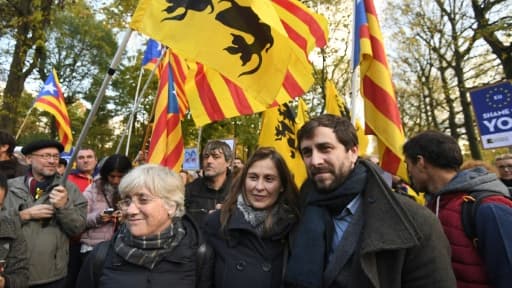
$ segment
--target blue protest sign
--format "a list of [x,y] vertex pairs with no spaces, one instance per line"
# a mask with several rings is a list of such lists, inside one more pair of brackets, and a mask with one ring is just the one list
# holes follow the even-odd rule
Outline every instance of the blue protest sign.
[[199,156],[198,149],[196,148],[185,148],[184,156],[183,169],[186,170],[194,171],[199,169],[200,168],[199,163]]
[[489,149],[507,146],[512,146],[512,82],[506,81],[470,91],[471,100],[477,121],[482,143],[483,149]]

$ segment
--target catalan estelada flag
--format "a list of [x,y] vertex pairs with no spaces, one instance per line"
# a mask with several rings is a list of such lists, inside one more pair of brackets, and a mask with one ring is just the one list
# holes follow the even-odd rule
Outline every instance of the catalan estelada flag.
[[[297,123],[296,115],[287,102],[284,104],[274,107],[263,112],[260,134],[258,144],[260,146],[272,147],[282,155],[291,171],[293,171],[294,181],[299,188],[307,177],[307,173],[303,162],[297,147],[296,133],[302,123]],[[306,111],[299,111],[303,115]],[[302,115],[303,119],[308,116]]]
[[386,58],[383,40],[375,8],[372,0],[356,0],[354,44],[354,68],[359,65],[361,83],[360,87],[364,102],[366,129],[375,135],[378,141],[379,152],[381,167],[390,173],[407,179],[407,174],[401,150],[405,139],[402,124],[392,81],[391,74]]
[[155,116],[148,154],[148,162],[162,165],[177,172],[181,169],[184,155],[184,145],[181,126],[181,121],[179,111],[179,106],[174,85],[173,75],[170,62],[171,60],[170,51],[168,51],[161,62],[160,73],[161,74],[156,101],[155,110]]
[[[307,23],[302,21],[318,21],[324,18],[313,13],[297,0],[264,1],[244,0],[212,1],[186,1],[140,0],[131,22],[130,27],[139,31],[172,48],[174,52],[188,61],[201,63],[205,67],[219,73],[242,89],[247,97],[251,97],[264,108],[273,104],[278,94],[289,94],[292,99],[302,95],[313,84],[312,67],[305,51],[326,42],[326,23],[316,22]],[[196,90],[204,88],[200,83],[194,83]],[[218,87],[210,85],[214,90]],[[204,102],[204,97],[199,98]]]
[[72,136],[70,119],[67,110],[63,93],[55,69],[52,69],[52,72],[45,82],[34,103],[34,107],[48,112],[54,116],[56,120],[56,124],[60,141],[64,147],[65,151],[70,151],[72,146],[73,137]]
[[163,46],[158,42],[152,39],[149,39],[143,56],[142,63],[142,67],[145,69],[149,70],[153,70],[161,57],[163,52]]

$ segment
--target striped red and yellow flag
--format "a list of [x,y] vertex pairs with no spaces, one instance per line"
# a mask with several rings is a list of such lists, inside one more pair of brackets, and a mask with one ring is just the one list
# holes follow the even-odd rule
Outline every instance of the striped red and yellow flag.
[[47,80],[46,80],[42,89],[35,100],[34,107],[35,107],[48,112],[54,116],[56,120],[56,124],[60,141],[64,147],[64,151],[70,151],[72,146],[73,137],[72,136],[70,119],[67,110],[63,93],[55,69],[53,69]]
[[307,6],[298,1],[290,0],[272,0],[273,7],[275,8],[286,32],[289,38],[303,51],[307,54],[315,47],[323,47],[326,45],[328,37],[328,24],[325,18],[317,13],[313,13]]
[[174,87],[174,81],[171,66],[171,61],[170,51],[168,50],[165,55],[160,67],[160,78],[155,108],[155,116],[148,154],[148,162],[163,165],[176,172],[180,170],[182,166],[184,155],[184,146],[179,108],[178,100],[176,96],[176,91]]
[[354,46],[355,52],[354,66],[360,65],[361,91],[364,100],[366,125],[375,135],[379,143],[380,162],[383,169],[407,180],[407,174],[401,149],[405,139],[391,76],[391,72],[388,65],[382,36],[375,8],[372,0],[356,0],[356,20]]

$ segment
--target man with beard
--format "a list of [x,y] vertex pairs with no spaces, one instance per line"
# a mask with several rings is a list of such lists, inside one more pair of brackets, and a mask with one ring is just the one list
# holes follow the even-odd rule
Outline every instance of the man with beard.
[[407,197],[392,192],[380,175],[374,163],[358,158],[358,141],[355,129],[348,119],[332,115],[322,115],[307,122],[298,132],[298,147],[308,172],[308,178],[301,188],[301,193],[307,193],[301,221],[290,239],[291,250],[285,277],[285,287],[387,287],[391,288],[406,287],[455,287],[455,280],[450,264],[450,248],[439,223],[433,214]]
[[19,163],[18,159],[13,155],[16,144],[15,138],[12,135],[5,131],[0,130],[0,174],[4,175],[9,179],[20,176],[25,174],[27,170],[27,167]]
[[[481,166],[460,171],[463,158],[458,142],[452,137],[436,131],[426,131],[414,136],[404,144],[403,150],[406,157],[407,169],[413,187],[416,191],[425,192],[429,197],[428,206],[438,217],[452,247],[452,264],[457,282],[457,287],[512,287],[512,201],[504,196],[508,191],[504,184],[494,175]],[[488,194],[474,205],[469,216],[462,211],[467,206],[466,202],[475,202],[482,193]],[[471,228],[476,232],[476,238],[468,238],[469,228],[462,223],[474,222]],[[470,217],[472,221],[465,221]]]
[[29,264],[30,270],[29,285],[39,287],[64,287],[68,260],[68,249],[69,237],[81,233],[85,228],[87,208],[87,201],[80,193],[77,187],[72,183],[68,182],[64,186],[60,185],[62,178],[57,173],[57,166],[63,147],[61,143],[51,140],[38,140],[24,146],[22,151],[30,165],[27,175],[11,179],[8,183],[9,189],[4,204],[6,214],[20,224],[28,246]]
[[215,140],[207,143],[202,151],[201,158],[203,176],[186,185],[185,203],[187,212],[200,227],[208,214],[216,209],[220,209],[231,183],[231,174],[229,169],[233,156],[231,149],[228,144],[222,141]]

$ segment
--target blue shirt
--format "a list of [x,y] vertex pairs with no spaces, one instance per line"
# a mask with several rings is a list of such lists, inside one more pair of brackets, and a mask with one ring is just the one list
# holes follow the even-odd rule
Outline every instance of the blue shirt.
[[348,227],[352,222],[355,213],[360,206],[361,200],[361,194],[358,194],[342,211],[339,215],[335,216],[332,218],[334,226],[334,231],[333,236],[332,243],[329,255],[329,261],[334,253],[335,249],[339,244],[345,232]]

